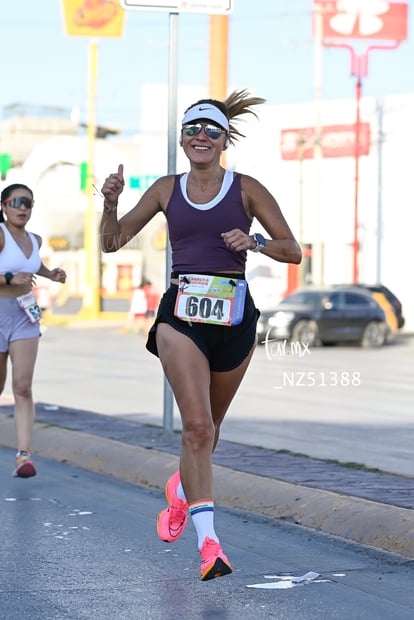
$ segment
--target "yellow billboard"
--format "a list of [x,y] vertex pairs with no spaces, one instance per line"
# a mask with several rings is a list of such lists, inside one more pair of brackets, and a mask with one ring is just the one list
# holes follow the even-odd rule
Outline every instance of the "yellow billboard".
[[118,0],[62,0],[65,29],[66,34],[72,36],[105,37],[118,37],[122,36],[125,16],[125,12],[120,6]]

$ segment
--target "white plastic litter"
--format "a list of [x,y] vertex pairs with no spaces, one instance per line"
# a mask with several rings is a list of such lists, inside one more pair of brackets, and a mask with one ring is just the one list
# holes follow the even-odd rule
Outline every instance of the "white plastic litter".
[[301,576],[285,575],[264,575],[265,579],[277,579],[277,581],[257,584],[248,585],[245,587],[265,589],[287,589],[292,588],[298,585],[304,585],[308,583],[325,581],[327,580],[318,580],[321,574],[311,571]]

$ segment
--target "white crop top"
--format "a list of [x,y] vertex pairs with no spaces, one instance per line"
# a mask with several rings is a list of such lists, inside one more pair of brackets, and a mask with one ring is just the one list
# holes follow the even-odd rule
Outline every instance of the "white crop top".
[[39,253],[39,245],[37,240],[33,233],[27,232],[32,242],[32,254],[27,258],[9,231],[3,221],[0,225],[4,235],[4,247],[0,254],[0,273],[3,274],[9,272],[14,273],[37,273],[41,265],[41,259]]

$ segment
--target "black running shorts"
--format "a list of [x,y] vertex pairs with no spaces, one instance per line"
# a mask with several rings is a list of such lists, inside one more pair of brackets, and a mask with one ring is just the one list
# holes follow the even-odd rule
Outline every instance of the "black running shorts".
[[146,349],[155,355],[159,357],[155,338],[157,323],[167,323],[175,329],[190,338],[208,359],[211,371],[224,372],[237,368],[247,357],[256,339],[256,324],[260,313],[255,306],[248,288],[246,294],[244,314],[241,324],[233,326],[227,326],[198,323],[191,323],[181,320],[174,316],[174,310],[178,288],[177,285],[172,284],[163,296],[160,302],[155,322],[149,331]]

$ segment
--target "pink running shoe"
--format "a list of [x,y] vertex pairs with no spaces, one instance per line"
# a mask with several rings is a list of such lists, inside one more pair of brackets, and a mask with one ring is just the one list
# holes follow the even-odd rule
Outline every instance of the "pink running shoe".
[[180,474],[177,470],[166,483],[165,491],[168,507],[159,513],[157,519],[157,532],[159,537],[162,541],[171,543],[177,540],[183,533],[188,521],[188,502],[182,500],[177,497],[177,489],[180,482]]
[[232,573],[232,567],[227,557],[223,552],[219,543],[207,536],[204,541],[200,552],[201,556],[201,566],[200,575],[202,581],[206,581]]
[[36,470],[34,465],[31,459],[30,452],[24,451],[20,451],[19,455],[16,458],[16,466],[15,470],[13,474],[16,477],[26,478],[31,477],[36,475]]

